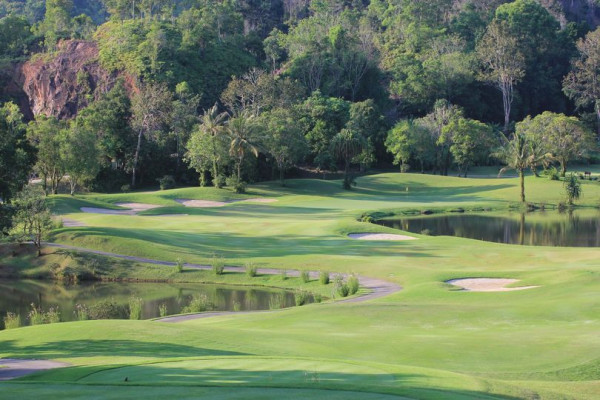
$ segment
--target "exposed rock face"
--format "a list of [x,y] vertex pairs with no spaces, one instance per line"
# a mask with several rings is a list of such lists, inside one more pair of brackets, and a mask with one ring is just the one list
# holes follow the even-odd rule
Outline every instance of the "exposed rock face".
[[[29,99],[29,109],[33,115],[43,114],[47,116],[54,116],[64,120],[74,116],[91,101],[112,88],[120,74],[109,72],[100,67],[98,60],[98,48],[94,42],[77,40],[68,40],[60,43],[58,53],[50,56],[40,55],[17,67],[16,80]],[[131,88],[133,83],[132,79],[124,76],[126,85]]]

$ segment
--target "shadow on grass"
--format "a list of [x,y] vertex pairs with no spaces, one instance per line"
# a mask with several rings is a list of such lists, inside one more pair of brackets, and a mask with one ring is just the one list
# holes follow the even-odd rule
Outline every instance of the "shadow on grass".
[[69,340],[49,342],[37,345],[22,347],[14,344],[12,340],[0,342],[0,353],[8,354],[12,358],[58,359],[73,358],[81,358],[98,356],[133,357],[163,357],[168,358],[191,357],[222,356],[232,356],[249,355],[246,353],[204,348],[171,343],[157,342],[148,342],[132,340]]

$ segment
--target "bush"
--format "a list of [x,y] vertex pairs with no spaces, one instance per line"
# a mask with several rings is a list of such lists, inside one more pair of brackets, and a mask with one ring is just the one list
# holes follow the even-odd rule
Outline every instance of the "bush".
[[213,186],[216,188],[222,188],[227,184],[227,180],[226,176],[222,175],[218,175],[215,180],[214,178],[213,180]]
[[559,172],[558,171],[555,167],[550,167],[552,168],[547,169],[542,173],[547,176],[549,180],[553,180],[554,181],[559,180],[560,176]]
[[304,291],[297,291],[294,296],[296,306],[301,306],[308,303],[309,297],[308,293]]
[[336,294],[342,297],[347,297],[349,293],[349,288],[346,282],[344,282],[343,276],[339,274],[335,276],[334,281],[334,285],[332,292],[334,298]]
[[130,184],[126,184],[121,186],[120,191],[124,193],[128,193],[131,192],[131,188]]
[[142,317],[142,315],[143,299],[138,297],[132,296],[129,300],[129,319],[134,320],[140,320]]
[[323,271],[322,272],[321,270],[319,279],[321,284],[325,285],[329,284],[330,281],[330,277],[329,272]]
[[8,312],[6,316],[3,318],[4,324],[5,329],[14,329],[20,327],[21,325],[20,315],[12,313],[13,312]]
[[577,200],[581,197],[582,191],[581,184],[577,177],[574,173],[570,173],[565,179],[564,183],[564,187],[567,197],[567,201],[569,205],[573,205],[575,200]]
[[184,265],[185,264],[182,258],[177,258],[175,267],[177,272],[180,273],[183,271]]
[[226,182],[227,186],[233,188],[236,193],[241,194],[245,193],[247,188],[247,184],[243,181],[236,179],[238,178],[234,176],[226,178]]
[[182,309],[182,313],[195,313],[204,312],[212,308],[212,305],[209,300],[207,296],[203,294],[199,295],[194,295],[188,306],[187,306]]
[[239,301],[235,300],[233,302],[233,310],[234,312],[238,312],[241,311],[241,303]]
[[256,277],[257,273],[257,266],[251,263],[247,263],[245,267],[247,276],[252,277]]
[[165,303],[161,303],[159,306],[159,313],[160,317],[164,317],[168,315],[167,305]]
[[175,188],[176,184],[174,177],[171,175],[165,175],[161,178],[157,179],[158,183],[159,181],[160,190],[166,190]]
[[359,288],[359,282],[358,278],[354,275],[350,275],[352,276],[349,276],[346,283],[348,287],[349,291],[349,295],[353,295],[357,293]]
[[301,279],[303,283],[308,283],[310,280],[310,276],[308,271],[301,271],[300,274],[300,279]]
[[338,295],[342,297],[347,297],[349,294],[349,290],[350,292],[348,285],[345,283],[341,283],[343,284],[338,285],[336,291]]
[[313,294],[314,301],[317,303],[321,303],[322,302],[322,298],[321,294],[315,293],[317,294]]
[[120,306],[113,301],[115,300],[104,300],[90,306],[89,309],[89,318],[93,320],[106,319],[122,319],[127,317],[128,313],[125,307]]
[[212,271],[217,275],[222,275],[224,272],[225,263],[223,258],[219,256],[215,255],[214,255],[212,259],[211,266],[212,264]]

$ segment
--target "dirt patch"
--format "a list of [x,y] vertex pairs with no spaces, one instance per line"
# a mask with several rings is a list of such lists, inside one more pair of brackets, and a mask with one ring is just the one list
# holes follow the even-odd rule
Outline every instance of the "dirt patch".
[[462,288],[464,291],[483,292],[493,292],[512,291],[530,289],[540,287],[538,286],[525,286],[508,288],[504,286],[520,281],[516,279],[486,278],[466,278],[462,279],[454,279],[445,282]]
[[374,233],[354,233],[347,236],[351,238],[359,240],[366,240],[375,241],[379,240],[390,241],[397,241],[416,240],[417,238],[409,236],[403,235],[394,234]]
[[111,215],[136,215],[140,212],[156,208],[164,207],[160,205],[140,203],[115,203],[115,205],[122,207],[127,208],[127,210],[116,210],[100,208],[90,207],[82,207],[79,209],[83,212],[88,213],[102,214]]
[[187,207],[199,208],[222,207],[228,204],[242,202],[268,203],[272,203],[277,201],[276,199],[266,198],[252,198],[250,199],[235,200],[221,201],[197,200],[187,199],[176,199],[177,202]]
[[67,363],[44,360],[33,360],[11,359],[0,359],[0,364],[3,368],[0,368],[0,381],[13,379],[27,375],[36,372],[50,369],[66,367],[71,365]]

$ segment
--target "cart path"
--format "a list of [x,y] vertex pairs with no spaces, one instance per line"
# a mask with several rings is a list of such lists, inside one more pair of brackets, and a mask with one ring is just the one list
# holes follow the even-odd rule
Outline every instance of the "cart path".
[[[359,294],[358,296],[336,301],[336,303],[353,303],[362,302],[379,298],[398,292],[402,289],[401,285],[381,279],[362,276],[358,276],[359,282],[362,289],[366,289],[367,293]],[[123,259],[132,261],[165,266],[175,266],[176,262],[169,262],[140,257],[119,254],[67,245],[54,243],[44,243],[45,246],[94,254]],[[194,314],[182,316],[168,317],[157,320],[167,322],[177,322],[197,318],[203,318],[213,316],[231,314],[241,314],[247,312],[207,312],[209,313]],[[258,268],[256,273],[264,275],[280,275],[285,271],[288,277],[300,277],[301,270],[289,270],[266,268]],[[192,269],[207,270],[213,269],[210,265],[206,265],[189,263],[185,263],[183,267]],[[237,266],[227,266],[223,269],[228,272],[245,272],[245,268]],[[319,279],[319,271],[310,271],[309,275],[311,279]],[[349,274],[339,274],[345,278]]]
[[19,359],[4,359],[0,358],[0,381],[3,381],[18,378],[33,373],[45,370],[71,366],[67,363],[45,360]]

